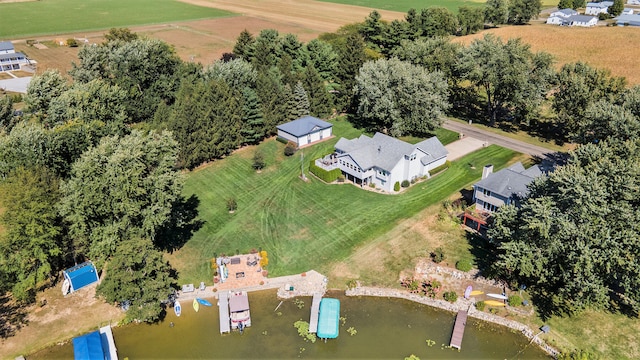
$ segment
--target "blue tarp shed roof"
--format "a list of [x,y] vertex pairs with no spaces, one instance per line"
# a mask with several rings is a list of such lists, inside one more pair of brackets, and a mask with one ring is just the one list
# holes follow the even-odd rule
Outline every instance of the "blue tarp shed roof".
[[73,339],[74,359],[77,360],[105,360],[105,354],[103,350],[100,332],[98,330],[93,332]]
[[317,337],[326,339],[328,338],[332,339],[338,337],[339,329],[340,303],[338,299],[330,298],[323,298],[320,303],[319,318],[318,322]]
[[91,262],[86,262],[75,266],[64,271],[65,278],[69,280],[71,287],[71,292],[76,291],[80,289],[93,283],[98,281],[98,275],[96,270],[94,266]]

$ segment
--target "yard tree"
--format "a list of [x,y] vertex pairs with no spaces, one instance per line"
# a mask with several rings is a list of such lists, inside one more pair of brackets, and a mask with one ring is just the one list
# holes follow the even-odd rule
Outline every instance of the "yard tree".
[[218,80],[223,81],[230,87],[236,89],[241,90],[247,87],[251,88],[255,88],[255,84],[257,79],[257,72],[251,63],[243,59],[235,59],[227,62],[219,61],[215,62],[204,70],[203,75],[206,80]]
[[52,100],[60,96],[68,87],[66,80],[57,69],[48,69],[40,75],[34,76],[29,83],[24,100],[27,110],[35,114],[44,121],[48,113],[49,107]]
[[608,8],[607,12],[613,17],[615,17],[621,14],[624,9],[624,4],[623,0],[614,0],[612,5]]
[[531,53],[529,45],[525,44],[519,39],[511,39],[504,43],[496,36],[489,34],[480,39],[474,40],[470,45],[461,51],[457,69],[460,73],[461,79],[470,81],[476,89],[478,98],[486,98],[486,115],[492,126],[499,120],[507,119],[514,122],[526,122],[536,114],[550,87],[550,81],[553,74],[551,67],[552,61],[551,56],[545,53]]
[[638,138],[640,134],[640,119],[630,111],[621,106],[602,100],[600,100],[589,105],[584,114],[578,121],[578,130],[573,137],[574,141],[582,144],[598,142],[608,138],[621,139],[631,139]]
[[624,140],[608,139],[595,144],[582,145],[572,152],[568,164],[557,169],[547,177],[536,180],[530,187],[530,193],[518,209],[511,206],[502,207],[495,215],[495,220],[488,234],[498,244],[500,252],[495,268],[512,283],[526,284],[543,316],[577,313],[587,308],[600,309],[617,309],[627,307],[637,314],[640,309],[640,279],[637,275],[640,270],[640,230],[637,225],[640,221],[640,139]]
[[640,86],[637,85],[625,90],[619,97],[617,103],[618,103],[633,114],[635,116],[640,119]]
[[511,24],[520,25],[528,23],[532,19],[537,18],[540,13],[542,6],[541,0],[510,0],[508,8],[508,23]]
[[389,132],[395,136],[400,136],[408,134],[423,134],[431,132],[441,125],[444,112],[449,108],[447,88],[447,84],[440,72],[428,72],[423,68],[397,59],[381,60],[365,62],[356,78],[356,85],[354,89],[357,103],[357,115],[367,130],[372,131]]
[[295,114],[294,116],[296,119],[310,114],[310,103],[305,89],[300,81],[298,81],[295,86],[293,90],[293,94],[295,103]]
[[260,108],[260,104],[256,91],[246,86],[242,92],[242,128],[241,130],[244,143],[253,144],[259,143],[264,137],[264,119]]
[[384,47],[382,53],[387,59],[393,51],[400,45],[402,41],[411,39],[415,38],[411,35],[412,33],[409,23],[405,21],[401,21],[395,18],[386,28],[384,39]]
[[449,37],[435,37],[433,38],[423,38],[413,41],[402,41],[399,47],[394,50],[392,55],[403,61],[407,61],[415,65],[421,66],[430,72],[441,71],[452,84],[455,79],[454,74],[459,54],[462,49],[462,45],[450,41]]
[[55,98],[51,100],[48,112],[49,113],[48,122],[51,124],[61,124],[66,121],[74,119],[86,122],[99,121],[106,123],[121,124],[127,122],[126,105],[127,93],[117,85],[111,85],[100,79],[95,79],[86,83],[75,83],[67,90]]
[[484,10],[485,11],[484,16],[485,23],[491,24],[494,26],[502,25],[507,23],[509,14],[508,4],[507,0],[487,0]]
[[463,6],[458,9],[458,34],[462,36],[475,33],[483,29],[484,25],[484,11],[482,8],[476,7]]
[[46,129],[40,124],[23,121],[17,124],[8,135],[0,136],[0,180],[5,179],[13,170],[21,167],[28,168],[46,167],[50,158],[48,147],[49,139],[49,135]]
[[586,6],[586,0],[574,0],[572,8],[574,9],[585,8]]
[[112,41],[96,46],[83,46],[78,54],[79,64],[72,64],[72,68],[69,72],[76,82],[86,83],[95,79],[101,79],[111,85],[117,85],[128,94],[125,104],[127,109],[128,121],[136,123],[152,119],[159,102],[172,103],[180,81],[183,76],[183,64],[171,46],[160,40],[147,38],[128,41]]
[[337,64],[337,55],[332,46],[328,43],[318,39],[314,39],[305,44],[305,48],[307,55],[308,63],[305,68],[308,68],[310,64],[318,73],[323,81],[333,81],[335,74],[334,74]]
[[251,61],[253,54],[253,49],[255,42],[253,35],[245,28],[240,34],[237,39],[232,52],[246,61]]
[[58,206],[60,213],[69,225],[69,235],[73,241],[76,254],[82,254],[92,259],[99,269],[114,254],[120,243],[124,240],[144,237],[153,240],[158,230],[168,219],[173,205],[180,197],[182,189],[182,177],[175,167],[178,150],[178,145],[169,132],[152,132],[146,133],[135,130],[129,135],[104,137],[98,145],[87,150],[73,165],[70,179],[61,183],[62,198]]
[[332,111],[333,100],[324,84],[322,79],[313,65],[310,65],[305,68],[303,75],[303,85],[309,99],[309,111],[312,115],[324,118],[330,115]]
[[127,321],[157,322],[162,319],[164,310],[160,301],[167,300],[175,283],[172,267],[164,260],[162,252],[156,249],[152,241],[144,238],[133,238],[122,241],[118,246],[106,267],[106,274],[103,280],[96,289],[96,294],[103,297],[109,303],[117,303],[121,305],[128,305],[126,316]]
[[303,67],[307,62],[307,53],[304,48],[304,45],[300,42],[298,38],[295,34],[288,33],[281,37],[280,44],[277,55],[281,59],[285,56],[289,56],[291,60],[292,64],[292,71],[297,72],[301,71]]
[[253,48],[253,58],[252,62],[258,71],[262,71],[276,65],[278,61],[276,54],[278,53],[280,46],[280,37],[278,31],[274,29],[263,29],[256,38]]
[[571,9],[575,9],[574,6],[574,0],[560,0],[557,6],[559,10],[560,9],[566,9],[570,8]]
[[13,106],[13,101],[11,97],[4,95],[0,100],[0,131],[4,131],[8,132],[12,126],[13,120],[14,111]]
[[367,47],[381,53],[383,53],[386,23],[382,21],[380,13],[374,9],[365,19],[361,25],[359,31],[363,38]]
[[53,173],[42,167],[28,168],[20,167],[15,169],[4,181],[0,182],[0,204],[3,210],[0,220],[5,230],[0,237],[0,262],[9,279],[13,296],[19,301],[30,302],[34,300],[36,292],[43,282],[55,274],[60,268],[67,249],[65,243],[60,219],[57,213],[55,206],[60,197],[58,186],[58,180]]
[[282,81],[282,76],[280,72],[275,66],[267,71],[259,73],[256,85],[256,92],[259,98],[264,119],[264,123],[265,135],[273,134],[277,125],[287,121],[289,117],[287,112],[289,95],[285,93],[285,86]]
[[580,132],[579,123],[589,105],[594,102],[601,99],[612,103],[625,88],[626,79],[619,77],[612,77],[608,71],[594,68],[585,63],[578,62],[563,65],[561,69],[556,75],[552,103],[552,107],[558,115],[558,124],[563,136],[569,138]]
[[291,86],[295,86],[295,83],[297,83],[299,76],[298,72],[294,69],[293,60],[289,55],[283,55],[279,60],[277,66],[282,76],[282,80],[284,84]]
[[420,15],[422,32],[421,36],[426,37],[443,36],[454,35],[458,28],[458,24],[456,15],[446,8],[442,7],[430,7],[422,10]]
[[133,32],[128,28],[112,28],[104,35],[106,42],[115,41],[122,41],[127,42],[139,39],[138,34]]
[[356,33],[349,33],[343,43],[341,43],[337,50],[338,56],[338,63],[336,69],[336,75],[339,85],[337,96],[337,105],[339,111],[343,111],[351,107],[351,102],[353,95],[353,88],[355,84],[355,77],[365,60],[365,47],[364,42],[360,35]]

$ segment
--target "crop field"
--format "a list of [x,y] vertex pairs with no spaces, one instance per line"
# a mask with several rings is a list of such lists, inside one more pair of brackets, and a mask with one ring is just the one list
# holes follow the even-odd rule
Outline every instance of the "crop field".
[[5,3],[0,3],[0,39],[8,39],[46,34],[55,34],[107,29],[114,27],[129,27],[133,26],[194,20],[198,19],[230,16],[234,15],[227,11],[211,8],[196,6],[173,0],[48,0],[44,1]]
[[485,0],[429,0],[425,1],[415,0],[397,0],[393,1],[383,0],[321,0],[332,3],[353,5],[381,9],[405,12],[412,8],[418,10],[433,7],[444,7],[453,12],[457,13],[459,7],[465,6],[474,7],[484,6]]
[[[249,147],[238,151],[227,158],[190,173],[185,188],[185,195],[196,194],[200,201],[200,217],[205,223],[184,247],[170,256],[170,263],[179,270],[181,281],[187,283],[211,279],[210,259],[217,254],[233,254],[237,251],[246,252],[253,248],[261,247],[269,253],[269,272],[274,276],[296,273],[312,269],[327,271],[333,261],[339,261],[350,255],[354,247],[393,229],[400,220],[410,218],[425,208],[442,200],[480,178],[482,168],[488,161],[501,168],[516,155],[513,151],[494,146],[490,146],[456,161],[450,169],[432,179],[417,183],[398,195],[387,195],[359,188],[350,184],[327,185],[306,172],[311,181],[305,182],[299,179],[301,160],[300,151],[291,157],[283,157],[284,145],[271,139],[258,146],[267,159],[267,167],[259,174],[251,168],[251,160],[256,147]],[[335,121],[334,130],[336,138],[303,150],[305,168],[309,161],[331,152],[339,137],[353,138],[361,133],[345,121]],[[226,208],[227,198],[234,198],[238,203],[237,211],[231,215]]]

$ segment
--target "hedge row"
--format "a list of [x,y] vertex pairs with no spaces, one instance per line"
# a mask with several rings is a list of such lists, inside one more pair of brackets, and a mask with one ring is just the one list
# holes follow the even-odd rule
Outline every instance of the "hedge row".
[[335,182],[341,174],[341,170],[338,168],[328,171],[321,168],[316,165],[313,159],[310,163],[309,168],[310,172],[325,182],[328,183]]
[[448,159],[444,164],[433,169],[432,169],[429,171],[430,175],[434,175],[449,168],[451,165],[451,163]]

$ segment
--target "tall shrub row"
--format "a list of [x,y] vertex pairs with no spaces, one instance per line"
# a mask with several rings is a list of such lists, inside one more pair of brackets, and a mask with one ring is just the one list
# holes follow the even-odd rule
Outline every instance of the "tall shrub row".
[[328,171],[321,168],[315,165],[315,161],[311,161],[309,168],[311,173],[312,173],[325,182],[328,183],[335,182],[341,174],[341,170],[338,168]]

